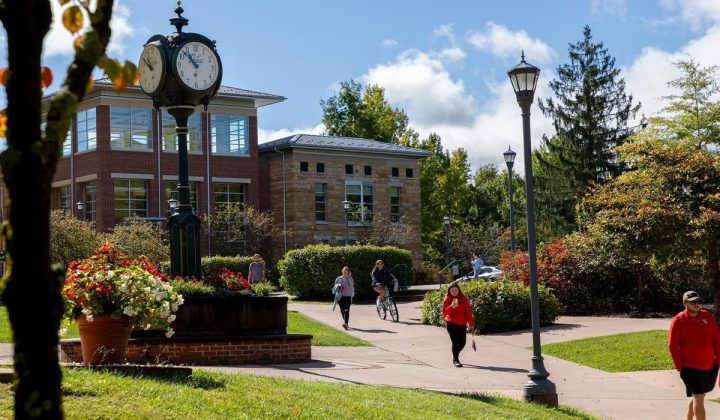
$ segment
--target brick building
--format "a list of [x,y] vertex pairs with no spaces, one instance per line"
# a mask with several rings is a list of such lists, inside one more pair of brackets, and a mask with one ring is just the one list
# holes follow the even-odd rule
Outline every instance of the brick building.
[[[200,106],[189,120],[188,156],[191,203],[198,214],[212,213],[215,204],[234,202],[247,203],[261,210],[273,210],[277,223],[295,232],[283,243],[272,245],[279,252],[318,242],[343,243],[345,231],[343,199],[353,202],[349,225],[350,239],[355,239],[372,224],[373,216],[381,214],[395,222],[409,223],[417,233],[407,246],[414,252],[420,253],[420,196],[418,159],[430,155],[422,150],[363,139],[299,135],[258,145],[257,108],[285,100],[282,96],[222,86],[206,112]],[[52,184],[53,208],[61,208],[81,218],[94,222],[97,230],[104,231],[128,216],[162,220],[169,216],[167,200],[177,198],[178,160],[174,119],[166,111],[153,109],[151,100],[136,86],[117,94],[107,78],[97,81],[81,103],[71,125]],[[83,203],[83,211],[78,210],[77,203]]]
[[341,244],[345,241],[345,213],[342,202],[346,200],[351,202],[348,218],[348,236],[351,241],[361,238],[376,219],[381,216],[391,223],[402,223],[411,226],[412,236],[406,245],[416,256],[421,256],[420,223],[420,185],[418,159],[431,155],[427,151],[388,143],[356,138],[299,134],[259,145],[261,178],[269,180],[269,193],[266,197],[269,201],[263,205],[273,211],[276,223],[283,226],[285,231],[292,230],[292,235],[285,238],[285,249],[291,249],[318,242]]

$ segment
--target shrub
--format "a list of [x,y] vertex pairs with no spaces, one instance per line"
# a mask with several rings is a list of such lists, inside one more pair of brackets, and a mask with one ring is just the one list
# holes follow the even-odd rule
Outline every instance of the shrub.
[[138,257],[142,255],[155,264],[165,261],[169,258],[169,244],[167,236],[167,230],[165,226],[145,220],[137,218],[133,218],[116,225],[112,230],[108,237],[108,241],[114,244],[119,251],[127,255]]
[[368,297],[374,294],[370,286],[370,275],[376,260],[382,259],[385,264],[398,279],[401,287],[405,287],[413,283],[412,260],[410,251],[392,247],[362,246],[354,246],[332,247],[328,245],[312,245],[296,250],[290,250],[278,264],[278,270],[280,274],[280,283],[287,293],[294,295],[302,299],[320,298],[331,298],[330,290],[335,279],[339,275],[343,266],[348,266],[351,270],[354,281],[356,297]]
[[[483,334],[531,328],[530,299],[530,291],[528,286],[516,281],[483,282],[479,280],[461,283],[460,287],[469,300],[475,321],[476,333]],[[440,290],[433,291],[426,294],[421,307],[421,323],[439,326],[445,325],[442,318],[442,301],[447,292],[447,286],[443,286]],[[559,301],[547,287],[539,286],[538,291],[539,295],[540,321],[541,325],[548,325],[554,323],[558,316],[562,315],[564,311]]]
[[53,263],[61,263],[65,268],[72,261],[87,258],[93,254],[96,248],[100,247],[103,242],[103,234],[96,234],[90,222],[80,220],[61,210],[56,209],[51,211],[50,218],[50,258]]
[[[253,261],[251,256],[236,256],[232,257],[222,256],[207,256],[201,258],[201,272],[204,277],[211,275],[213,269],[227,268],[228,270],[241,273],[247,278],[249,264]],[[169,275],[171,272],[170,261],[165,261],[160,264],[160,268],[162,272]]]
[[213,269],[211,275],[200,280],[177,277],[170,282],[174,289],[181,293],[184,296],[228,296],[241,295],[266,296],[276,291],[276,287],[266,282],[261,282],[251,285],[240,272],[234,272],[224,267]]
[[422,285],[446,283],[452,282],[452,273],[449,269],[440,274],[438,274],[441,268],[436,264],[428,262],[421,262],[414,267],[414,274],[415,280],[414,284],[418,285]]

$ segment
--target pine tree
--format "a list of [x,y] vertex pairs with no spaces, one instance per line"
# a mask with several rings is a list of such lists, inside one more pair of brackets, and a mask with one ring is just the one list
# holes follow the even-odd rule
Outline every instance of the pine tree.
[[[620,70],[615,67],[615,60],[608,52],[603,43],[593,43],[590,26],[585,26],[582,41],[569,45],[568,52],[570,62],[557,67],[557,78],[548,83],[554,94],[554,98],[539,99],[539,106],[544,115],[554,120],[555,136],[549,138],[544,135],[542,147],[534,156],[538,167],[535,187],[537,196],[538,224],[553,223],[543,229],[554,236],[566,233],[575,227],[574,206],[591,185],[604,183],[624,170],[624,164],[617,160],[614,147],[623,144],[632,132],[632,127],[628,127],[628,120],[634,118],[641,104],[633,104],[633,96],[625,93],[625,81],[620,76]],[[551,222],[546,216],[554,215]]]

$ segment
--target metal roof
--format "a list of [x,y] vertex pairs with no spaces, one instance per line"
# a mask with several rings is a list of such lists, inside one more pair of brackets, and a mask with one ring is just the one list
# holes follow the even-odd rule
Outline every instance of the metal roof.
[[342,151],[359,151],[372,153],[393,154],[398,155],[411,156],[419,158],[431,156],[433,154],[421,149],[395,144],[360,138],[303,134],[297,134],[291,136],[264,143],[258,145],[259,152],[266,152],[276,149],[295,148],[316,149]]

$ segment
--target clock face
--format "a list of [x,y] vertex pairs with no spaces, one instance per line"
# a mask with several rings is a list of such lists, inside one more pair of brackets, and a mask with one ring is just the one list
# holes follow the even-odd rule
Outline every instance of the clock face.
[[165,72],[164,65],[164,61],[162,58],[161,52],[158,46],[154,44],[147,44],[141,54],[138,69],[140,73],[140,82],[142,90],[149,94],[154,93],[160,86]]
[[188,42],[181,47],[176,56],[175,65],[178,78],[181,82],[189,88],[198,91],[204,91],[213,87],[218,78],[219,68],[215,53],[211,48],[204,44],[199,42]]

